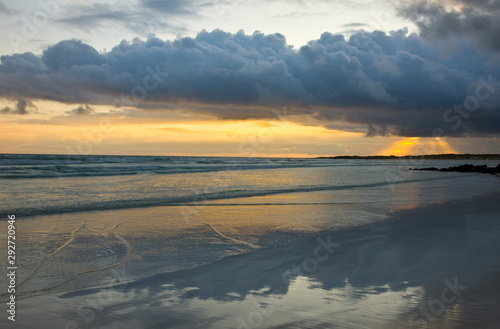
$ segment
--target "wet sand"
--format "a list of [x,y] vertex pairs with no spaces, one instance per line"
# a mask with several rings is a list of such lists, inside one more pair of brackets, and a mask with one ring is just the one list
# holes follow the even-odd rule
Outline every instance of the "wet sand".
[[165,328],[388,328],[496,328],[500,322],[500,293],[499,288],[500,278],[500,194],[493,195],[393,212],[392,220],[360,227],[313,234],[277,246],[228,257],[207,265],[152,276],[124,283],[113,283],[101,287],[49,294],[24,299],[18,302],[18,327],[33,328]]

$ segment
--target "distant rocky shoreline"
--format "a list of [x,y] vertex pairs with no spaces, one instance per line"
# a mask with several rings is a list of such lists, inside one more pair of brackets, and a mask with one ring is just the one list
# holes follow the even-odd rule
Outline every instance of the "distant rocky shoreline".
[[316,157],[319,159],[333,159],[346,160],[344,159],[353,160],[379,160],[410,159],[415,159],[438,160],[500,160],[500,154],[432,154],[428,155],[415,155],[397,156],[393,155],[387,156],[383,155],[365,156],[350,155],[332,156],[328,156]]
[[410,168],[410,170],[429,171],[451,172],[474,173],[483,173],[496,175],[494,174],[500,174],[500,164],[496,167],[487,167],[487,165],[481,165],[475,166],[470,164],[463,165],[439,169],[434,167],[424,168]]

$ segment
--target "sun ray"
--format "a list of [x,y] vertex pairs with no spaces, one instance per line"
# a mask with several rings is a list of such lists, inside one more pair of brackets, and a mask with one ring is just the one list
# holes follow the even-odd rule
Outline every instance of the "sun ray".
[[438,154],[458,153],[454,148],[443,139],[439,138],[427,138],[411,137],[402,139],[393,143],[386,149],[380,154],[385,155],[394,155],[398,156],[411,155]]

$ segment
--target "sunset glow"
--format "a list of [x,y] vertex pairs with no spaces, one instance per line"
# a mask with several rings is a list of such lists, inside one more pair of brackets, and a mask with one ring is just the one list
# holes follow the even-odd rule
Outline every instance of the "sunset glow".
[[446,141],[439,138],[421,138],[413,137],[409,138],[402,139],[391,144],[391,146],[382,152],[381,155],[395,155],[399,156],[410,155],[439,154],[460,153],[456,150],[449,144]]

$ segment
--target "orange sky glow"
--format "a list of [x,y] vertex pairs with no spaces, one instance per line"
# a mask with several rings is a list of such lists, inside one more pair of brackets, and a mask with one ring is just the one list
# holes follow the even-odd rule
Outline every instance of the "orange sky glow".
[[[46,101],[36,102],[36,112],[28,116],[3,115],[0,119],[0,127],[2,134],[0,145],[1,153],[78,154],[114,154],[119,155],[228,156],[291,157],[309,157],[335,155],[407,155],[457,153],[462,152],[444,139],[427,138],[385,137],[366,137],[365,133],[326,129],[316,125],[306,126],[287,121],[265,120],[196,120],[192,118],[164,116],[149,117],[147,111],[135,110],[139,113],[146,113],[143,118],[118,115],[109,111],[109,107],[94,107],[96,112],[91,115],[79,116],[68,114],[69,110],[77,106]],[[4,100],[2,107],[9,103]]]

